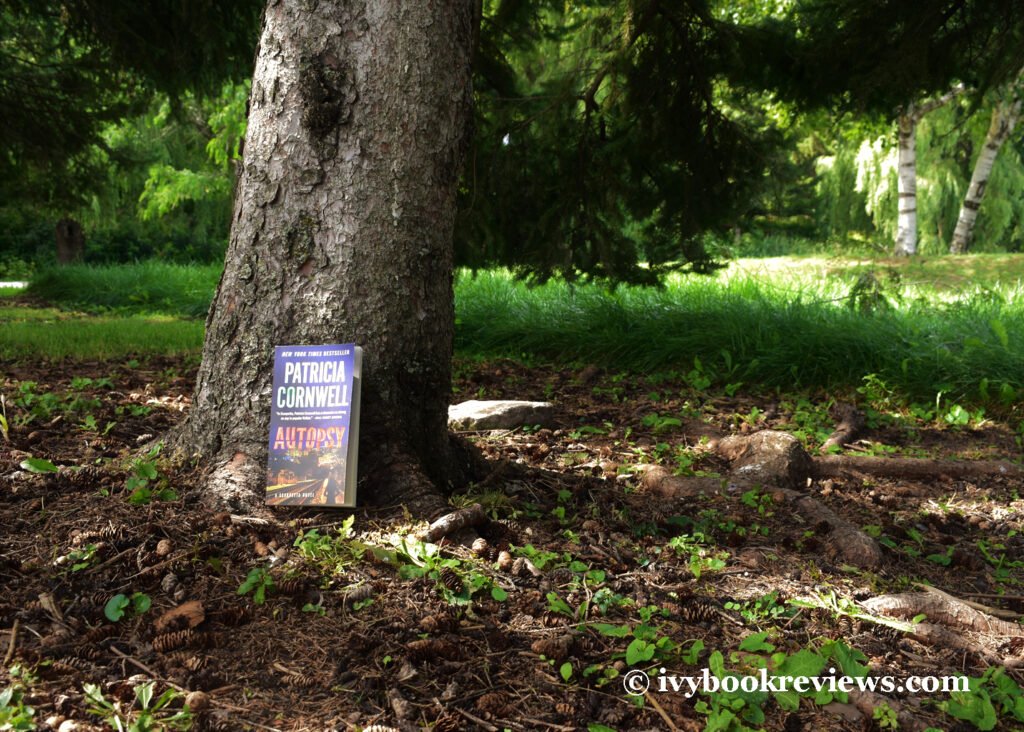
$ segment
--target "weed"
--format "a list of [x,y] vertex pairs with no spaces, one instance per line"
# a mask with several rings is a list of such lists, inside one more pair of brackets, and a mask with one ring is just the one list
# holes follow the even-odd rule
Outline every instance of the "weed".
[[149,595],[139,592],[134,592],[129,596],[118,594],[109,599],[104,608],[104,615],[112,622],[117,622],[127,614],[138,616],[148,611],[152,603]]
[[36,730],[35,715],[35,709],[24,702],[24,689],[20,684],[16,683],[0,691],[0,730],[23,731]]
[[[178,497],[176,491],[169,487],[167,479],[159,476],[155,462],[163,443],[159,443],[148,451],[145,457],[134,461],[131,468],[131,476],[126,480],[125,489],[129,492],[128,501],[135,505],[143,505],[148,504],[154,500],[165,501],[175,501]],[[150,484],[156,481],[156,485]]]
[[92,684],[84,684],[83,689],[89,713],[102,719],[105,723],[118,732],[168,732],[174,730],[190,730],[192,725],[192,716],[187,707],[176,710],[168,708],[172,703],[181,698],[181,693],[170,688],[154,700],[155,682],[147,682],[134,687],[135,701],[131,708],[123,709],[120,702],[107,700],[99,686]]
[[1018,722],[1024,722],[1024,694],[1019,686],[1006,672],[1003,667],[990,667],[979,677],[969,678],[967,691],[952,691],[950,699],[939,704],[940,709],[954,718],[970,722],[979,730],[990,730],[996,727],[1001,715],[1011,718]]
[[250,570],[246,578],[238,588],[235,594],[244,595],[253,592],[253,600],[255,604],[260,605],[265,602],[267,593],[273,590],[275,586],[274,579],[267,569],[262,567],[258,567]]

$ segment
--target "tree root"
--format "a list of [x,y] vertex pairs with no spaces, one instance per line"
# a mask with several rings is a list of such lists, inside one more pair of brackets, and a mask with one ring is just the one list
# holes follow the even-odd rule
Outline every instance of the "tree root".
[[776,489],[773,494],[780,494],[793,503],[794,508],[811,524],[826,523],[830,528],[827,540],[832,553],[843,562],[865,569],[872,569],[881,565],[883,557],[881,548],[873,539],[814,498],[789,489]]
[[649,465],[637,466],[637,471],[642,473],[640,484],[641,490],[663,499],[682,498],[687,498],[724,492],[722,480],[717,478],[676,476],[664,467]]
[[416,535],[422,541],[434,543],[444,537],[467,528],[481,526],[489,520],[481,505],[477,503],[469,507],[445,515],[431,523],[428,529]]
[[836,404],[833,410],[833,416],[837,417],[839,421],[834,432],[827,438],[820,448],[820,452],[825,453],[834,447],[844,447],[855,440],[866,424],[865,416],[852,404]]
[[852,455],[827,455],[813,458],[813,471],[816,478],[836,478],[848,473],[868,474],[877,477],[899,478],[913,480],[931,480],[943,478],[958,480],[979,480],[1000,477],[1024,478],[1024,467],[1004,461],[942,461],[912,458],[856,456]]
[[1024,629],[1018,624],[999,619],[975,609],[951,596],[944,593],[921,592],[881,596],[865,601],[864,606],[873,612],[898,618],[911,619],[919,615],[925,615],[931,623],[957,629],[968,630],[992,636],[1024,637]]

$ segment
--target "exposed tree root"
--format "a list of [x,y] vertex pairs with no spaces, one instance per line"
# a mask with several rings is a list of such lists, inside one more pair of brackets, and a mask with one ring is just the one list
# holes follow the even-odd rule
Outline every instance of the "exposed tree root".
[[261,489],[265,486],[266,476],[265,464],[258,463],[245,453],[237,452],[230,458],[215,465],[204,482],[207,490],[199,497],[203,503],[217,510],[227,509],[233,513],[244,514],[258,514],[268,510],[264,503],[264,496]]
[[832,554],[843,562],[866,569],[876,568],[881,565],[883,557],[881,548],[873,539],[814,498],[788,489],[777,489],[776,494],[782,494],[806,520],[814,526],[823,522],[830,527],[827,540]]
[[854,405],[843,403],[835,406],[832,411],[834,416],[839,420],[835,430],[825,441],[819,449],[824,454],[834,447],[843,447],[855,440],[866,424],[864,416]]
[[431,523],[428,529],[418,534],[417,538],[427,542],[436,542],[444,537],[462,530],[483,525],[488,519],[481,505],[477,503],[469,507],[445,515]]
[[402,505],[412,516],[432,520],[449,510],[448,502],[437,485],[425,474],[416,460],[399,454],[386,461],[377,461],[376,465],[371,464],[360,481],[360,502],[367,502],[382,506],[393,506]]
[[1024,478],[1024,468],[1013,463],[1001,461],[943,461],[896,457],[877,457],[846,455],[829,455],[812,458],[814,476],[820,478],[840,477],[849,473],[867,474],[878,477],[899,478],[911,480],[923,480],[945,478],[957,480],[978,480],[996,477]]
[[723,492],[723,481],[717,478],[676,476],[664,467],[649,465],[644,465],[637,468],[642,474],[640,485],[641,490],[661,498],[669,499],[676,498],[686,498]]
[[921,592],[881,596],[865,601],[864,605],[870,610],[884,615],[906,619],[910,619],[923,614],[934,624],[996,636],[1020,637],[1024,636],[1024,628],[1017,624],[995,618],[971,607],[946,593]]

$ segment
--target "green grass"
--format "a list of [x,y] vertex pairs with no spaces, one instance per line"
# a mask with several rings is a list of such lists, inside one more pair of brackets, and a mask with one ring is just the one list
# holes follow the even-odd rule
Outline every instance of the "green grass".
[[940,390],[955,398],[977,401],[1000,393],[1004,382],[1014,395],[1024,386],[1024,289],[1014,287],[944,299],[937,293],[926,299],[913,298],[866,313],[848,307],[848,286],[838,281],[814,285],[792,281],[777,285],[741,273],[712,278],[672,278],[664,289],[620,288],[612,293],[593,285],[572,287],[556,282],[530,289],[499,272],[462,276],[457,287],[457,348],[461,353],[599,364],[606,367],[644,372],[676,370],[686,374],[696,368],[713,383],[738,383],[776,387],[846,387],[859,385],[868,374],[874,374],[910,399],[932,400]]
[[161,313],[203,318],[207,312],[222,269],[221,265],[178,265],[152,261],[129,265],[75,265],[45,269],[32,278],[26,294],[48,302],[93,311],[114,310],[133,313]]
[[[69,358],[84,360],[121,358],[126,355],[177,354],[197,351],[202,347],[204,329],[202,321],[181,319],[168,316],[72,316],[47,309],[15,308],[0,308],[0,359],[41,359],[54,360]],[[18,318],[9,317],[8,310],[17,310]]]
[[[749,387],[856,387],[871,373],[909,399],[931,401],[940,390],[952,398],[975,402],[1002,396],[1008,399],[1024,389],[1024,290],[1018,283],[1024,276],[1024,255],[999,255],[880,261],[797,256],[739,260],[715,277],[671,277],[663,289],[621,287],[612,292],[595,285],[570,286],[556,281],[532,289],[499,271],[459,275],[456,287],[456,344],[460,355],[590,363],[621,370],[699,372],[698,377],[718,384],[743,383]],[[202,323],[140,317],[144,311],[196,316],[205,313],[219,274],[217,266],[189,267],[148,263],[124,267],[69,267],[40,273],[29,292],[62,308],[77,307],[104,314],[92,319],[53,309],[0,308],[0,355],[96,358],[146,352],[171,353],[200,347]],[[850,306],[849,295],[858,282],[869,285],[861,301],[872,306],[867,313]],[[130,318],[111,318],[109,312],[137,314]]]

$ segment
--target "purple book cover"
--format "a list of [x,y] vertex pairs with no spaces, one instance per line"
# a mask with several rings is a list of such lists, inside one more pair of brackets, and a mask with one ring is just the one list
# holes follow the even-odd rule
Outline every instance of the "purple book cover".
[[272,505],[303,505],[354,506],[356,499],[356,476],[361,349],[352,344],[307,346],[279,346],[275,348],[273,386],[272,391],[266,502]]

